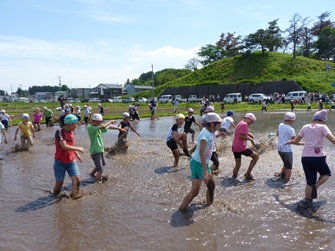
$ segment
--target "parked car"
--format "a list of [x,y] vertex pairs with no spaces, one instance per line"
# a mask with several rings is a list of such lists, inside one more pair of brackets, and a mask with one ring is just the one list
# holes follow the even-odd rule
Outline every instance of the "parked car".
[[[153,98],[151,97],[150,96],[147,100],[147,103],[150,103]],[[157,98],[156,97],[154,98],[156,102],[158,102]]]
[[163,95],[159,98],[159,102],[161,103],[165,103],[172,102],[172,95]]
[[267,100],[268,98],[265,94],[261,93],[256,93],[249,95],[248,100],[249,103],[262,103],[263,100]]
[[242,102],[242,97],[241,93],[230,93],[226,95],[223,100],[226,103],[238,103]]
[[124,101],[122,99],[122,97],[118,96],[116,97],[114,97],[113,101],[117,103],[120,102]]
[[147,98],[143,97],[139,97],[141,98],[138,98],[138,102],[147,102]]
[[126,97],[128,98],[124,98],[123,101],[123,102],[127,103],[131,102],[135,102],[135,98],[131,97]]
[[112,99],[107,99],[107,101],[111,103],[115,101]]
[[306,95],[307,95],[306,91],[291,91],[293,92],[289,92],[285,97],[285,101],[296,100],[301,101],[299,100],[305,101],[306,99]]
[[91,102],[89,103],[94,102],[101,102],[101,99],[97,98],[90,98],[88,102]]

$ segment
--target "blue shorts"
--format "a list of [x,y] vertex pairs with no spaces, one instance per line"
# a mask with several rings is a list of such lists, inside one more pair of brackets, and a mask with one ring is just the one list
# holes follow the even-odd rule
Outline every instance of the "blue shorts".
[[9,127],[9,124],[8,120],[2,120],[1,122],[6,129]]
[[316,184],[317,178],[317,174],[318,172],[321,176],[326,175],[331,176],[331,172],[327,163],[326,162],[326,156],[322,156],[324,157],[302,157],[301,161],[303,166],[304,172],[306,177],[307,185],[312,186]]
[[64,181],[65,177],[65,172],[67,172],[70,177],[79,176],[80,174],[76,161],[66,164],[58,160],[54,160],[54,164],[53,169],[54,167],[54,173],[56,181]]
[[[197,161],[192,158],[191,159],[190,163],[191,175],[192,179],[196,179],[203,180],[204,178],[204,170],[201,163]],[[211,170],[208,164],[206,164],[208,173],[211,173]]]

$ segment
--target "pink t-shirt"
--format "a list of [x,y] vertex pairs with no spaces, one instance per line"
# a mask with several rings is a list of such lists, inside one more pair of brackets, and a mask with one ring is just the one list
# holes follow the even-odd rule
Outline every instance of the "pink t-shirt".
[[41,119],[43,116],[44,115],[40,112],[35,112],[33,115],[33,122],[40,123]]
[[324,152],[323,151],[324,143],[324,139],[327,135],[331,133],[330,129],[326,125],[314,123],[310,124],[306,124],[308,125],[303,126],[298,135],[304,138],[305,145],[302,153],[302,157],[320,157],[325,156]]
[[241,152],[245,151],[248,147],[247,146],[247,141],[240,138],[239,139],[239,134],[248,135],[248,125],[244,120],[240,121],[236,127],[235,131],[234,138],[232,145],[232,151],[235,152]]

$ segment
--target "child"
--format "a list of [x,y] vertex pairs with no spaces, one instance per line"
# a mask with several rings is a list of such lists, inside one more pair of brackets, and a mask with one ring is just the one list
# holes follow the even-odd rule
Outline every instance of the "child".
[[191,158],[190,165],[192,180],[192,185],[191,190],[184,198],[178,210],[184,210],[199,193],[203,179],[207,187],[206,200],[207,207],[213,203],[214,197],[215,184],[212,178],[211,171],[208,164],[210,159],[212,155],[212,151],[214,143],[214,133],[218,130],[222,120],[218,114],[214,113],[207,113],[207,123],[200,133],[197,140],[197,147]]
[[311,105],[309,101],[307,103],[308,108],[307,106],[307,111],[311,111]]
[[173,167],[178,167],[179,157],[178,144],[183,150],[183,151],[187,157],[191,156],[188,151],[187,140],[187,134],[184,132],[182,132],[182,126],[186,117],[182,114],[177,114],[176,117],[176,123],[170,127],[166,139],[167,146],[170,148],[173,154],[174,158],[174,162]]
[[194,110],[192,108],[188,108],[187,113],[188,111],[188,116],[185,117],[184,131],[186,134],[191,133],[192,141],[192,143],[194,143],[195,133],[194,129],[191,128],[192,124],[193,123],[199,126],[199,129],[201,132],[202,128],[201,124],[200,124],[195,121],[195,117],[193,115]]
[[29,120],[30,119],[28,114],[26,113],[25,112],[22,116],[22,119],[23,121],[19,123],[15,133],[14,142],[17,138],[17,135],[19,130],[20,130],[21,136],[20,135],[21,145],[21,149],[24,150],[29,150],[29,147],[33,145],[33,141],[31,137],[31,133],[32,133],[34,138],[35,138],[35,134],[33,125],[32,124]]
[[239,169],[241,165],[241,155],[247,156],[252,158],[246,173],[244,175],[246,179],[251,180],[256,180],[251,174],[251,172],[258,160],[259,155],[251,149],[247,147],[247,143],[248,139],[254,146],[254,140],[253,142],[254,137],[248,130],[248,126],[252,124],[256,119],[255,115],[252,113],[247,113],[241,121],[237,124],[236,129],[234,134],[234,138],[232,146],[232,151],[234,155],[235,161],[235,165],[232,178],[236,179],[238,174]]
[[41,129],[40,123],[43,117],[43,115],[40,111],[40,108],[37,107],[34,114],[33,115],[33,121],[35,130],[40,131]]
[[65,113],[61,115],[59,119],[59,125],[62,129],[63,127],[65,124],[64,125],[64,120],[67,115],[71,113],[71,109],[69,108],[65,108],[64,112]]
[[223,119],[220,127],[220,131],[225,133],[229,135],[229,129],[231,125],[235,128],[237,127],[235,126],[233,117],[234,113],[230,110],[227,112],[227,116]]
[[261,111],[263,112],[263,111],[267,112],[267,103],[264,99],[262,102],[262,107]]
[[76,106],[75,111],[75,113],[74,113],[77,118],[78,118],[78,122],[80,122],[82,124],[85,122],[81,121],[81,111],[80,106]]
[[118,138],[124,137],[122,138],[126,139],[128,134],[129,130],[130,129],[135,132],[138,136],[141,136],[131,125],[129,121],[130,120],[130,116],[128,112],[124,112],[122,115],[123,120],[119,123],[118,128],[123,129],[125,130],[120,130],[119,135],[118,133]]
[[90,120],[90,110],[87,105],[83,105],[85,106],[81,109],[84,110],[84,122],[87,126]]
[[76,161],[76,157],[82,163],[82,159],[78,152],[84,153],[84,147],[76,147],[75,144],[74,132],[77,126],[78,118],[73,115],[74,114],[70,114],[65,117],[64,122],[64,127],[57,130],[55,134],[55,141],[56,151],[54,159],[54,173],[56,182],[53,190],[53,194],[57,196],[60,192],[63,184],[65,176],[65,172],[67,172],[71,179],[72,183],[72,191],[70,196],[73,198],[78,198],[80,191],[80,173]]
[[[303,152],[301,160],[306,178],[307,183],[305,190],[305,198],[302,203],[298,205],[298,210],[312,209],[314,211],[312,200],[317,198],[317,188],[327,181],[331,175],[331,172],[328,165],[326,161],[326,156],[324,152],[324,139],[326,138],[335,145],[335,137],[329,129],[327,125],[325,124],[327,119],[327,110],[322,110],[316,112],[313,117],[313,120],[311,124],[304,125],[295,139],[287,141],[286,144],[301,144],[300,141],[303,137],[305,139]],[[317,181],[317,172],[320,176]]]
[[[0,129],[5,139],[4,143],[5,142],[6,145],[8,143],[8,139],[7,135],[6,130],[2,123],[0,121]],[[2,160],[5,158],[0,157],[0,160]],[[0,144],[1,142],[1,133],[0,135]]]
[[296,116],[295,114],[291,112],[287,112],[284,118],[284,122],[279,124],[277,132],[278,142],[278,153],[281,158],[283,162],[283,166],[281,171],[280,176],[283,180],[284,178],[286,182],[290,181],[291,173],[293,162],[293,157],[292,146],[290,145],[285,144],[286,142],[290,140],[294,140],[296,135],[295,132],[294,128],[292,128],[292,124],[295,122]]
[[103,116],[104,116],[104,110],[103,106],[99,103],[98,105],[100,114]]
[[56,118],[54,114],[51,110],[46,107],[44,107],[44,110],[43,115],[45,119],[46,126],[48,127],[53,125],[52,123],[52,119],[53,117],[56,121]]
[[5,111],[6,110],[1,110],[0,115],[1,122],[7,131],[8,127],[9,129],[9,122],[13,122],[12,121],[10,117]]
[[96,173],[96,182],[102,182],[102,176],[103,170],[102,166],[105,166],[105,162],[103,153],[104,151],[104,146],[102,138],[102,132],[107,132],[107,129],[119,129],[118,127],[110,126],[108,126],[112,123],[116,123],[115,119],[104,124],[102,124],[103,118],[101,114],[94,114],[92,118],[92,124],[90,124],[87,128],[87,129],[91,144],[90,145],[90,151],[91,157],[95,165],[95,166],[91,172],[90,175],[94,176]]

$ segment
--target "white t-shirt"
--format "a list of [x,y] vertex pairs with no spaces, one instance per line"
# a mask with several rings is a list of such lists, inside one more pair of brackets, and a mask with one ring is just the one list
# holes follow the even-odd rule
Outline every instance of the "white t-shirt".
[[295,131],[291,126],[283,123],[280,123],[278,127],[278,151],[285,152],[292,152],[292,147],[290,144],[284,145],[285,143],[286,142],[292,139],[292,137],[294,137],[296,136]]
[[0,144],[1,142],[1,138],[2,130],[6,129],[5,128],[1,122],[0,123]]
[[200,142],[201,140],[205,140],[207,142],[205,150],[205,155],[206,163],[208,163],[211,158],[212,152],[214,148],[213,144],[215,144],[214,137],[215,137],[214,134],[207,130],[207,128],[203,128],[198,137],[197,142],[197,146],[192,156],[193,159],[199,162],[201,162],[200,155]]
[[234,123],[234,121],[232,117],[228,116],[226,117],[222,120],[220,128],[222,128],[226,130],[227,131],[229,131],[229,129],[232,123]]
[[311,123],[313,124],[308,124],[302,127],[302,128],[299,133],[299,136],[303,137],[305,142],[304,147],[302,154],[302,157],[321,157],[325,156],[324,152],[323,151],[324,143],[324,139],[327,135],[331,133],[331,132],[327,125],[315,123]]

